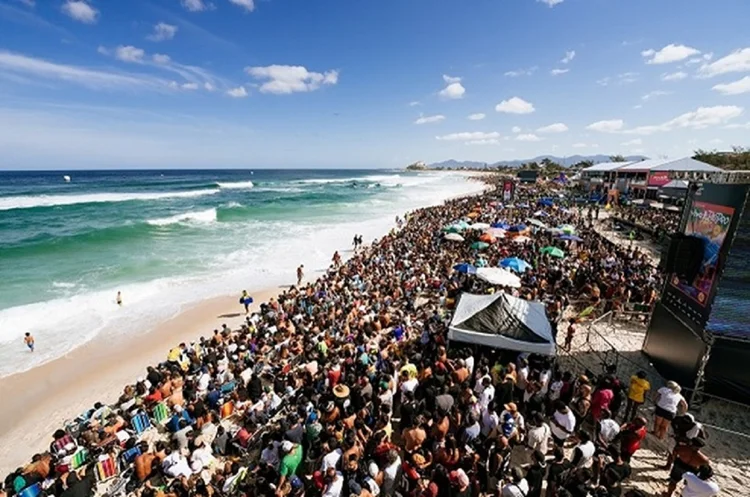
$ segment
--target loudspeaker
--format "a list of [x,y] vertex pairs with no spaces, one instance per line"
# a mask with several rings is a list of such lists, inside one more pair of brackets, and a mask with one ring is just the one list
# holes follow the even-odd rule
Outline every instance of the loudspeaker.
[[692,282],[699,273],[703,259],[705,247],[705,239],[691,235],[675,234],[672,238],[668,251],[666,269],[667,273],[674,273],[681,279]]

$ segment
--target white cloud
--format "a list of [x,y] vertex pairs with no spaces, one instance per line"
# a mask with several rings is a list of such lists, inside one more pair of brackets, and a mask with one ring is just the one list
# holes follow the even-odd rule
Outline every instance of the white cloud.
[[160,64],[165,64],[170,63],[171,59],[168,55],[155,53],[157,54],[152,54],[152,59],[155,63]]
[[203,11],[209,9],[209,5],[202,0],[181,0],[181,3],[185,9],[192,12],[196,12]]
[[85,1],[81,0],[67,0],[65,4],[63,4],[62,9],[63,13],[75,20],[87,24],[92,24],[96,23],[100,12]]
[[700,57],[692,58],[685,62],[686,65],[692,65],[697,64],[704,63],[711,60],[713,57],[713,52],[709,52],[704,54]]
[[660,90],[656,90],[648,93],[642,96],[641,99],[645,101],[648,100],[652,99],[656,97],[668,95],[672,93],[673,92]]
[[516,126],[515,125],[512,129],[512,132],[517,134],[518,133],[519,133],[523,130],[520,127]]
[[508,71],[504,73],[505,76],[510,77],[531,76],[538,68],[538,66],[534,66],[527,68],[522,68],[515,70]]
[[621,143],[622,146],[635,146],[642,145],[643,141],[640,137],[635,139],[631,140]]
[[249,75],[259,80],[265,80],[259,88],[262,93],[283,94],[289,94],[297,92],[308,92],[317,90],[323,85],[335,85],[338,81],[338,71],[333,70],[322,73],[309,71],[303,66],[272,65],[264,67],[248,67],[244,69]]
[[458,83],[463,79],[460,77],[454,77],[444,74],[443,74],[442,78],[447,84]]
[[738,72],[746,72],[750,71],[750,47],[736,50],[728,55],[717,60],[712,63],[703,65],[699,70],[699,75],[706,77],[711,77],[723,74]]
[[539,2],[544,3],[550,7],[551,8],[559,4],[563,3],[564,0],[536,0]]
[[7,71],[13,73],[76,84],[95,89],[139,89],[164,90],[168,84],[165,80],[147,75],[105,71],[92,69],[69,65],[59,64],[45,60],[5,51],[0,51],[0,73]]
[[726,129],[750,129],[750,122],[745,122],[747,123],[739,124],[741,123],[729,124],[723,127]]
[[692,47],[681,45],[670,44],[657,51],[653,49],[642,51],[641,54],[646,60],[646,64],[665,64],[680,61],[701,53],[700,51]]
[[673,119],[657,125],[651,125],[641,126],[631,129],[621,130],[624,134],[649,135],[660,132],[665,132],[677,129],[702,129],[712,126],[723,124],[741,115],[744,110],[742,107],[734,106],[715,106],[711,107],[700,107],[694,111],[688,112],[680,115]]
[[712,87],[712,89],[721,93],[725,95],[733,95],[742,94],[750,92],[750,76],[746,76],[739,80],[730,83],[718,84]]
[[568,131],[569,128],[563,123],[555,123],[550,125],[538,128],[536,131],[538,133],[562,133]]
[[254,0],[228,0],[233,4],[239,6],[246,10],[247,12],[251,12],[254,11],[255,7]]
[[215,89],[214,85],[209,82],[205,82],[204,85],[204,89],[207,91],[211,92],[215,90]]
[[543,139],[534,134],[520,134],[516,136],[516,140],[518,141],[537,142],[542,140]]
[[612,120],[606,120],[598,121],[586,126],[586,129],[599,132],[612,133],[620,131],[624,126],[624,121],[620,119],[614,119]]
[[421,102],[417,101],[411,101],[408,105],[412,107],[421,105]]
[[483,113],[476,113],[468,116],[468,119],[471,120],[481,120],[485,118],[487,116]]
[[413,123],[419,125],[423,124],[436,123],[443,121],[446,117],[443,115],[435,115],[431,116],[421,116]]
[[575,58],[576,54],[575,50],[570,50],[572,51],[566,51],[565,57],[559,61],[564,64],[568,64],[570,62]]
[[497,139],[493,138],[489,139],[471,140],[464,143],[467,145],[495,145],[500,143],[501,142]]
[[566,73],[569,72],[569,69],[557,69],[557,68],[550,71],[550,74],[554,76],[561,75]]
[[115,50],[115,58],[122,61],[127,62],[141,62],[145,54],[144,50],[137,48],[133,46],[118,46]]
[[185,83],[181,86],[183,89],[190,90],[197,90],[199,87],[200,86],[196,83]]
[[678,71],[678,72],[662,74],[661,79],[663,81],[676,81],[681,80],[687,78],[688,74],[682,71]]
[[436,136],[436,140],[447,141],[472,141],[483,140],[498,139],[501,135],[497,132],[460,132],[458,133],[453,133],[446,135]]
[[535,109],[532,103],[526,101],[518,97],[513,97],[507,100],[504,100],[495,107],[496,112],[501,112],[515,114],[526,114],[533,113]]
[[230,89],[226,92],[228,96],[235,98],[243,98],[248,96],[248,93],[244,86],[240,86],[235,88]]
[[606,77],[596,81],[596,83],[602,86],[607,86],[611,84],[622,85],[632,83],[638,80],[639,73],[633,72],[626,72],[617,75],[613,77]]
[[444,89],[439,92],[439,97],[446,99],[462,99],[465,93],[465,88],[459,83],[452,83],[447,85]]
[[160,41],[169,40],[173,39],[179,28],[175,25],[171,25],[163,22],[159,22],[158,24],[154,25],[154,32],[146,38],[152,41]]
[[578,142],[580,143],[576,143],[572,144],[572,147],[575,148],[587,148],[591,147],[587,144]]

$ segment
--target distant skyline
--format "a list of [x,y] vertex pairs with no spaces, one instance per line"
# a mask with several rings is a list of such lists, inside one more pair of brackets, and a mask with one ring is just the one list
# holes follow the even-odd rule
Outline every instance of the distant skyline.
[[429,163],[452,159],[493,163],[548,154],[559,156],[609,154],[681,157],[698,148],[721,150],[750,143],[750,49],[745,23],[750,16],[750,1],[650,0],[475,0],[388,0],[381,2],[274,0],[0,0],[0,169],[213,168],[399,168],[420,160]]

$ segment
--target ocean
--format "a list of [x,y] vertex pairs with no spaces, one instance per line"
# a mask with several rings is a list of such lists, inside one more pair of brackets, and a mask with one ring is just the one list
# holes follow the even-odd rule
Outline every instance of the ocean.
[[[335,250],[349,250],[353,236],[360,233],[368,243],[394,227],[395,216],[418,207],[437,204],[450,197],[480,191],[482,186],[457,173],[339,170],[151,170],[135,171],[0,172],[0,377],[23,371],[63,355],[96,337],[143,332],[183,311],[192,304],[211,297],[240,294],[243,289],[258,290],[294,283],[296,266],[304,264],[308,274],[327,267]],[[36,337],[37,349],[33,355],[24,349],[23,333],[30,332]],[[122,291],[124,306],[116,305],[116,292]]]

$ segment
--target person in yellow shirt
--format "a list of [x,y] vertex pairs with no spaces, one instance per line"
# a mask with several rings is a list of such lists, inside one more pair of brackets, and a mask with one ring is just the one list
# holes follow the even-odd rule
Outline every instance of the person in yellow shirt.
[[627,421],[631,420],[638,412],[638,410],[645,400],[645,395],[651,388],[649,381],[646,378],[646,374],[644,371],[640,371],[632,376],[630,380],[626,410],[624,419]]

